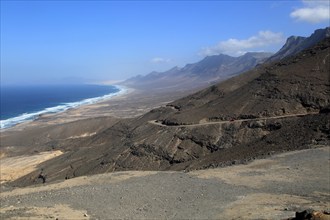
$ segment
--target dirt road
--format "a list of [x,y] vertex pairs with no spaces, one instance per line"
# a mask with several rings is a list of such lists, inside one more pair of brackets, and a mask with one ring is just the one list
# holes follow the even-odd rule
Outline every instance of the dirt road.
[[208,125],[221,124],[235,123],[239,122],[256,121],[261,121],[269,119],[279,119],[293,117],[298,117],[315,114],[318,114],[318,112],[314,113],[300,114],[293,114],[277,116],[267,117],[258,118],[250,119],[242,119],[234,120],[228,121],[230,120],[224,121],[209,121],[201,122],[196,124],[178,125],[168,125],[162,124],[162,122],[156,120],[152,120],[148,121],[148,123],[164,127],[177,127],[175,128],[182,127],[196,127]]

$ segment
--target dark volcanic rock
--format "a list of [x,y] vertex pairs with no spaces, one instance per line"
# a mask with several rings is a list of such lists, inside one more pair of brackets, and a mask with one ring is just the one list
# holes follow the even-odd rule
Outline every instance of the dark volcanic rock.
[[[251,71],[171,103],[165,107],[155,109],[137,118],[121,120],[99,130],[97,134],[87,138],[57,140],[50,143],[60,146],[66,153],[54,159],[44,162],[40,166],[47,177],[47,182],[84,175],[125,170],[187,170],[226,166],[235,164],[244,163],[253,159],[265,157],[278,152],[301,149],[319,145],[329,145],[330,135],[330,116],[327,110],[330,102],[329,66],[330,60],[330,37],[315,46],[304,51],[293,57],[271,64],[262,65]],[[39,173],[36,171],[12,183],[15,187],[34,184]],[[163,125],[149,123],[153,121],[163,122]]]
[[276,53],[267,59],[267,62],[276,61],[283,59],[283,58],[295,55],[301,51],[307,48],[311,47],[315,45],[319,42],[328,37],[330,37],[330,28],[328,27],[324,29],[319,29],[314,32],[310,37],[292,36],[288,38],[284,46]]
[[312,209],[308,209],[300,212],[296,212],[294,218],[290,218],[287,220],[325,220],[330,219],[330,214],[328,212],[324,211],[316,211]]
[[[198,123],[200,120],[207,119],[247,118],[245,116],[252,118],[261,117],[268,117],[289,114],[294,114],[310,112],[317,112],[329,105],[330,101],[329,76],[329,38],[314,47],[306,50],[294,57],[289,58],[273,64],[269,64],[265,65],[216,85],[218,89],[212,87],[204,90],[171,103],[174,106],[181,106],[180,111],[166,117],[179,123],[186,124]],[[221,95],[218,94],[213,91],[221,91]]]
[[322,107],[319,112],[319,113],[323,114],[327,114],[330,113],[330,105],[329,105]]

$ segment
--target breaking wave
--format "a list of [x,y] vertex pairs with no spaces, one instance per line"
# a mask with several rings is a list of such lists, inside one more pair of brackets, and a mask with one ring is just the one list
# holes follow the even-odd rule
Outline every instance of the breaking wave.
[[84,105],[93,104],[97,102],[102,101],[121,94],[125,93],[127,90],[124,88],[120,86],[115,85],[114,87],[115,87],[120,91],[97,97],[85,99],[80,101],[74,102],[61,103],[60,105],[43,109],[43,110],[38,111],[29,113],[24,113],[18,116],[3,120],[0,120],[0,129],[4,129],[9,128],[21,123],[34,120],[38,118],[40,115],[44,114],[53,113],[57,113],[61,112]]

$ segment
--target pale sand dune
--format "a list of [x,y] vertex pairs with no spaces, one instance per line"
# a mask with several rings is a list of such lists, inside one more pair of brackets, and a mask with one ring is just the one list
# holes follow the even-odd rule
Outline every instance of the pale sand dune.
[[63,154],[64,153],[58,150],[57,151],[45,152],[39,153],[35,155],[31,155],[12,157],[5,157],[1,158],[0,167],[0,182],[2,183],[15,180],[37,169],[37,165],[38,165],[43,162]]

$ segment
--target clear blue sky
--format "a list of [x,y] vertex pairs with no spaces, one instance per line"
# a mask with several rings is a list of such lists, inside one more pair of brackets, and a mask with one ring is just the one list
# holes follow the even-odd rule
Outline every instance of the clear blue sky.
[[207,55],[222,53],[237,56],[247,51],[265,51],[276,52],[284,43],[286,38],[292,35],[309,36],[315,29],[329,27],[329,0],[317,2],[311,1],[291,0],[289,1],[132,1],[1,1],[1,84],[14,83],[36,83],[87,82],[98,82],[124,79],[140,74],[146,74],[152,71],[163,71],[175,66],[179,66],[198,61]]

